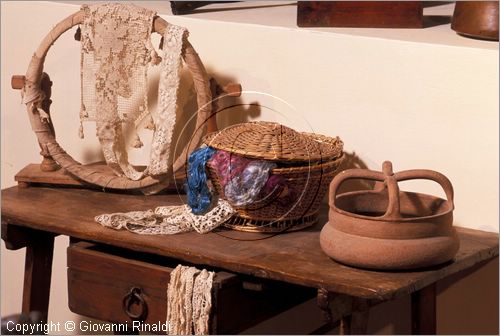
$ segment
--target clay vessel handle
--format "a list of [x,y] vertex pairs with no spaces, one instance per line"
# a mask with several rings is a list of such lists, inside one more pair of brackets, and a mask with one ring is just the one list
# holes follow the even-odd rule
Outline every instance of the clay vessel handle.
[[385,214],[381,216],[381,218],[392,219],[398,219],[402,217],[400,213],[400,191],[398,186],[398,182],[394,175],[393,170],[392,163],[389,161],[385,161],[382,168],[384,176],[385,182],[385,186],[388,191],[388,206]]
[[425,179],[434,181],[439,184],[443,189],[445,193],[447,200],[451,206],[451,209],[454,209],[454,192],[453,187],[449,179],[444,175],[438,172],[432,170],[420,169],[411,170],[401,171],[393,175],[397,181],[402,181],[418,179]]
[[[336,208],[335,201],[338,189],[342,183],[349,179],[362,179],[382,182],[384,186],[388,189],[388,206],[386,212],[379,218],[396,219],[401,218],[400,209],[399,188],[394,173],[393,175],[392,163],[386,160],[383,164],[383,171],[379,172],[365,169],[352,169],[341,172],[334,178],[330,185],[330,192],[329,205]],[[378,191],[382,191],[385,189],[381,187]]]
[[382,172],[375,171],[366,169],[349,169],[343,171],[336,175],[330,184],[329,191],[329,203],[330,207],[336,207],[335,201],[339,187],[347,180],[352,179],[362,179],[376,181],[384,182],[386,177]]

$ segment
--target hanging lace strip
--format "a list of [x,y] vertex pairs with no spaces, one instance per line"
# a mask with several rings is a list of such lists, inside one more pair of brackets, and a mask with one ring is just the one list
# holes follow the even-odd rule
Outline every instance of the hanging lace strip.
[[203,270],[199,270],[193,267],[179,265],[171,272],[167,292],[167,315],[166,320],[169,327],[168,334],[173,335],[207,335],[209,332],[209,320],[212,304],[211,294],[213,282],[214,273]]
[[[122,126],[127,123],[134,130],[146,116],[151,116],[148,110],[147,93],[147,71],[150,63],[156,64],[160,59],[152,46],[150,38],[155,12],[131,4],[115,3],[106,3],[90,6],[82,5],[85,15],[82,25],[81,40],[81,63],[82,99],[80,117],[82,121],[92,120],[96,122],[96,128],[106,162],[118,175],[124,175],[133,180],[138,180],[147,175],[157,175],[166,173],[170,164],[170,145],[175,119],[176,100],[179,81],[180,60],[185,29],[169,25],[165,31],[165,39],[170,43],[164,43],[163,52],[161,78],[159,88],[160,101],[157,115],[154,119],[155,127],[149,165],[144,172],[139,172],[129,163]],[[137,147],[142,144],[136,132],[133,141],[133,146]]]
[[192,213],[190,207],[186,205],[176,206],[162,206],[158,207],[154,210],[140,211],[135,211],[124,213],[103,214],[95,217],[95,221],[99,223],[103,226],[119,230],[124,229],[139,234],[147,234],[151,235],[166,234],[175,234],[194,230],[199,233],[206,233],[211,231],[219,226],[229,219],[235,212],[235,211],[227,201],[219,199],[215,207],[205,214],[199,216]]
[[150,175],[157,175],[166,173],[171,164],[170,153],[170,148],[175,121],[177,105],[177,94],[179,86],[180,76],[180,71],[182,63],[181,55],[184,42],[189,34],[185,28],[169,24],[165,31],[162,53],[161,71],[159,87],[159,98],[158,111],[157,115],[153,115],[154,124],[156,125],[153,136],[150,158],[150,163],[146,173]]

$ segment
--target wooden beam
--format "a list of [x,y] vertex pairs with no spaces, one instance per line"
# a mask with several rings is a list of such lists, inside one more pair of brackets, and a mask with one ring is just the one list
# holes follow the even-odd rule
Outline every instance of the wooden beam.
[[412,325],[412,334],[417,335],[432,335],[436,334],[436,285],[434,283],[411,294]]
[[27,246],[25,261],[25,269],[22,308],[23,314],[28,314],[32,311],[40,311],[43,315],[46,322],[48,312],[52,266],[54,239],[54,235],[40,231],[33,243]]

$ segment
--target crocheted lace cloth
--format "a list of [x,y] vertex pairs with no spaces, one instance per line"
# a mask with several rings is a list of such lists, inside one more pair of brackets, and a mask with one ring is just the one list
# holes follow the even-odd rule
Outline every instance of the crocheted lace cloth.
[[185,28],[169,24],[165,31],[164,38],[159,89],[159,102],[158,113],[152,117],[155,126],[150,157],[150,163],[146,173],[150,175],[158,175],[167,172],[171,162],[169,157],[171,141],[175,122],[177,103],[177,95],[180,77],[182,47],[188,36],[188,32]]
[[[119,175],[124,175],[133,180],[138,180],[147,175],[156,175],[165,174],[171,164],[169,154],[177,104],[177,92],[179,84],[179,74],[183,41],[187,34],[184,28],[170,25],[165,29],[162,57],[158,56],[152,45],[150,37],[156,12],[127,3],[104,3],[90,6],[82,6],[85,16],[82,24],[81,39],[81,77],[82,89],[80,117],[82,121],[95,121],[97,133],[106,162]],[[144,172],[137,171],[128,161],[123,127],[127,126],[134,131],[132,146],[138,148],[143,145],[135,130],[141,124],[145,124],[146,128],[154,129],[149,165]],[[161,71],[159,89],[159,108],[154,116],[149,112],[147,97],[148,68],[150,63],[157,64],[161,62]],[[79,136],[83,137],[83,128],[81,127]]]
[[204,215],[194,215],[191,211],[190,207],[186,205],[176,206],[162,206],[158,207],[154,210],[140,211],[135,211],[124,213],[103,214],[95,217],[95,220],[103,226],[112,228],[117,230],[124,229],[139,234],[149,234],[153,235],[164,234],[173,234],[190,231],[194,230],[199,233],[206,233],[211,231],[225,222],[236,212],[226,200],[219,199],[216,206]]
[[175,335],[189,335],[193,334],[198,335],[205,335],[209,333],[209,319],[212,303],[211,295],[214,273],[203,270],[201,271],[193,267],[178,265],[172,272],[170,276],[170,280],[167,291],[167,314],[168,334]]

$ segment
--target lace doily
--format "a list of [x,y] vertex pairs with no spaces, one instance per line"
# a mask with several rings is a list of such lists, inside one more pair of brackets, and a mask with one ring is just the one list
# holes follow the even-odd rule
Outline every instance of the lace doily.
[[[130,4],[118,3],[105,3],[82,7],[85,14],[81,32],[81,72],[82,92],[80,117],[82,121],[95,121],[97,133],[106,163],[119,175],[124,175],[133,180],[138,180],[147,175],[158,175],[167,173],[171,161],[169,157],[171,140],[175,119],[182,47],[186,32],[185,28],[169,25],[165,31],[162,58],[158,56],[151,43],[150,37],[156,12]],[[127,123],[133,131],[147,116],[154,121],[154,132],[149,166],[144,172],[137,171],[129,162],[122,127]],[[150,63],[157,64],[161,59],[161,70],[159,90],[159,106],[157,115],[153,118],[148,109],[147,92],[147,72]],[[134,133],[133,146],[139,148],[142,144],[137,133]],[[82,126],[80,134],[84,136]],[[146,124],[151,127],[151,123]]]
[[193,267],[178,265],[170,275],[170,280],[167,291],[167,314],[168,334],[175,335],[205,335],[209,333],[209,318],[212,304],[211,295],[214,273],[203,270],[201,271]]
[[139,234],[149,234],[153,235],[164,234],[173,234],[190,231],[194,230],[199,233],[206,233],[211,231],[225,222],[236,212],[226,200],[219,199],[216,206],[204,215],[194,215],[188,205],[174,206],[162,206],[158,207],[154,210],[140,211],[135,211],[124,213],[103,214],[95,217],[95,220],[103,226],[112,228],[117,230],[124,229]]

